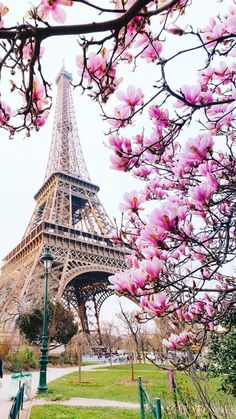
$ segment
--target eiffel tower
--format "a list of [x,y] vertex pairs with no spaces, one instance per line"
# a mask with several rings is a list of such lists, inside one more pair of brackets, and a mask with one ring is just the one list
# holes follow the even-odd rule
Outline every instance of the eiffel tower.
[[113,227],[111,222],[98,197],[99,187],[92,183],[85,163],[79,139],[71,89],[72,75],[62,68],[56,80],[57,86],[57,96],[51,147],[44,181],[42,186],[35,196],[36,204],[35,209],[21,242],[4,258],[1,277],[0,290],[0,305],[1,309],[0,318],[5,320],[15,318],[19,312],[39,303],[43,296],[44,282],[44,268],[39,258],[47,247],[54,258],[49,281],[49,300],[60,301],[75,312],[81,321],[81,329],[87,334],[96,329],[100,334],[99,323],[99,314],[103,301],[113,293],[108,287],[108,276],[125,267],[124,256],[124,249],[120,248],[113,244],[109,238],[109,233]]

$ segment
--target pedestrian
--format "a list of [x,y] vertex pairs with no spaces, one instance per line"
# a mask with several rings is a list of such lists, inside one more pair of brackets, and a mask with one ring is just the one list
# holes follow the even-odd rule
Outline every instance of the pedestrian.
[[1,356],[0,358],[0,376],[1,380],[3,377],[3,364]]

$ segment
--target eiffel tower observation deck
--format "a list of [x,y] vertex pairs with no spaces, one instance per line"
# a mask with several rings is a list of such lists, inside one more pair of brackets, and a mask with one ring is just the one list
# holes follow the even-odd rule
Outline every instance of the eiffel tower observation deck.
[[99,187],[91,181],[84,159],[79,139],[71,89],[71,76],[63,67],[56,80],[57,84],[57,96],[51,147],[44,181],[42,186],[35,196],[36,206],[21,242],[4,258],[0,283],[0,319],[8,323],[20,313],[35,305],[39,304],[43,297],[44,283],[44,268],[40,258],[44,250],[48,248],[54,259],[50,274],[49,289],[49,299],[62,302],[74,311],[81,322],[81,327],[84,332],[91,332],[94,326],[99,330],[99,311],[105,299],[111,295],[113,291],[108,288],[108,276],[125,267],[124,256],[124,250],[113,244],[109,238],[109,233],[113,227],[112,223],[101,203],[98,196]]

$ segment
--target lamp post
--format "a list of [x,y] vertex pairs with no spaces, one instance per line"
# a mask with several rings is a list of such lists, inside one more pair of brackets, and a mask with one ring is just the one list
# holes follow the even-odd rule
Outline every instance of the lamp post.
[[41,258],[42,262],[43,261],[45,269],[45,285],[44,302],[43,325],[43,330],[41,344],[41,354],[39,364],[40,362],[40,373],[39,378],[38,393],[47,392],[48,389],[47,384],[47,375],[46,377],[48,358],[48,274],[52,264],[53,257],[46,247],[44,253]]

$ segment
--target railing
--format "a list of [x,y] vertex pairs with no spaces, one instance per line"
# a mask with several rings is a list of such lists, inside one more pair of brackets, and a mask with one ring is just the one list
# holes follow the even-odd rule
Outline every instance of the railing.
[[161,404],[160,398],[156,398],[154,404],[152,401],[145,388],[143,387],[141,377],[138,377],[138,388],[139,392],[140,408],[140,418],[143,419],[152,419],[150,418],[158,419],[162,419]]
[[17,394],[14,399],[13,403],[8,416],[8,419],[19,419],[20,417],[20,411],[23,407],[24,395],[24,384],[21,386],[20,386]]

